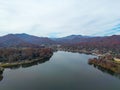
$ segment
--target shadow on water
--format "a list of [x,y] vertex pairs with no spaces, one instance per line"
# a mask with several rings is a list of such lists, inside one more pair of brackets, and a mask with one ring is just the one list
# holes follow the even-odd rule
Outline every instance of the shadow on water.
[[[104,68],[100,66],[95,65],[93,64],[93,67],[103,72],[104,73],[106,73],[119,79],[120,79],[120,74],[114,72],[108,69]],[[92,65],[92,64],[87,63],[90,65]]]
[[36,65],[40,64],[45,63],[45,62],[50,60],[51,56],[46,58],[45,58],[41,60],[42,59],[29,63],[25,63],[21,65],[8,66],[4,68],[14,69],[17,69],[21,67],[24,68],[30,67]]
[[4,80],[3,79],[3,74],[2,76],[3,72],[4,71],[0,71],[0,81]]
[[46,59],[41,60],[27,64],[22,64],[21,67],[24,68],[30,67],[36,65],[44,63],[50,60],[50,58],[46,58]]
[[[19,69],[20,67],[25,68],[26,68],[40,64],[44,63],[50,60],[51,56],[46,58],[45,58],[41,60],[36,61],[31,63],[26,64],[18,65],[7,67],[5,68],[14,69]],[[3,72],[5,71],[0,71],[0,81],[4,80],[3,79]]]

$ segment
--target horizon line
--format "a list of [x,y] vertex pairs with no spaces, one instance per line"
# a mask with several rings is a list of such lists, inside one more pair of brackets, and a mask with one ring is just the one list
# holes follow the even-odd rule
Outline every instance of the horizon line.
[[110,36],[114,36],[114,35],[118,36],[119,34],[106,35],[88,35],[76,34],[71,34],[64,36],[56,37],[52,37],[48,35],[49,36],[40,36],[32,34],[26,33],[7,33],[9,34],[0,35],[0,37],[6,36],[12,34],[10,35],[15,35],[19,34],[22,35],[22,34],[34,36],[38,37],[42,37],[53,38],[59,38],[71,36],[73,35],[78,36],[82,36],[95,37],[101,37]]

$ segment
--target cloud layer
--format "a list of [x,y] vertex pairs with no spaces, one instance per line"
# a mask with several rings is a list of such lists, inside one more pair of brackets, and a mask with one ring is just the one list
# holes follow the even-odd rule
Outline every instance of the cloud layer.
[[41,36],[57,37],[66,36],[72,34],[92,35],[98,35],[102,36],[107,35],[120,34],[120,11],[119,13],[120,5],[120,0],[0,0],[0,35],[2,35],[10,33],[26,33],[34,35]]

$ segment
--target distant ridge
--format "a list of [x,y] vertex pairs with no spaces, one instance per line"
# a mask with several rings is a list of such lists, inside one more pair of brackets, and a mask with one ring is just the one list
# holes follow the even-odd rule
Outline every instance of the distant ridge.
[[37,46],[38,44],[38,46],[42,44],[52,44],[55,42],[53,41],[52,40],[48,38],[40,37],[30,35],[23,33],[25,34],[10,34],[0,37],[0,47],[8,47],[23,46]]
[[31,35],[23,33],[21,34],[10,34],[3,36],[0,37],[0,47],[7,47],[22,46],[34,46],[47,45],[62,44],[74,44],[84,42],[89,43],[87,42],[91,42],[96,43],[96,42],[103,43],[109,43],[109,44],[114,42],[115,43],[120,43],[120,35],[114,35],[110,36],[98,37],[99,36],[95,37],[88,36],[76,35],[72,35],[60,38],[56,38],[40,37]]

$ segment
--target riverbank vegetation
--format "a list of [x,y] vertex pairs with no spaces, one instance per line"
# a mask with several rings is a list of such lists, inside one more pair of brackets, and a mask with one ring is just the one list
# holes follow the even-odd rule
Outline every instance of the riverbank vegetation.
[[6,67],[20,65],[33,63],[44,59],[47,58],[51,57],[53,53],[53,50],[49,48],[1,48],[0,51],[0,67]]
[[91,65],[93,65],[97,67],[101,67],[105,69],[115,73],[120,74],[120,62],[116,62],[115,59],[110,56],[99,56],[101,57],[90,59],[89,59],[88,63]]

